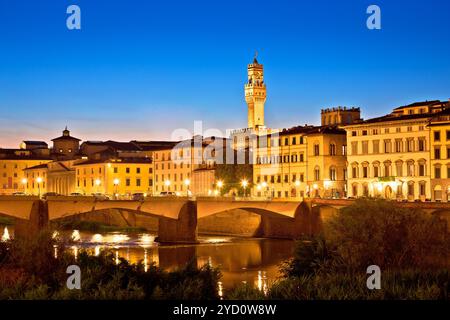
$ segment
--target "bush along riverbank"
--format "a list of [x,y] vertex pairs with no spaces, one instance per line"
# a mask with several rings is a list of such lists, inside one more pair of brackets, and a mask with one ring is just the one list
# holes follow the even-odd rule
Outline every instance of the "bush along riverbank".
[[[66,250],[60,250],[57,259],[54,255],[54,248],[55,242],[52,238],[50,233],[43,233],[38,238],[25,241],[16,241],[0,244],[0,299],[138,299],[176,299],[199,300],[218,299],[217,284],[220,277],[219,271],[206,265],[200,268],[193,263],[189,263],[184,267],[169,273],[151,264],[146,271],[142,263],[130,264],[124,259],[117,260],[111,252],[103,252],[96,256],[90,255],[86,250],[80,250],[76,258]],[[68,276],[66,272],[68,265],[76,265],[80,267],[82,274],[81,290],[69,290],[66,285]]]
[[[323,235],[313,238],[304,238],[297,242],[293,258],[281,266],[283,277],[269,287],[266,295],[251,287],[243,285],[228,294],[229,299],[296,299],[300,300],[335,299],[449,299],[450,285],[450,239],[446,221],[437,216],[430,215],[419,210],[401,209],[390,202],[379,200],[361,200],[343,210],[326,223]],[[367,267],[373,265],[379,266],[381,273],[380,289],[369,289],[367,285]]]
[[[361,200],[344,209],[327,222],[322,235],[299,239],[292,258],[280,266],[282,277],[263,292],[247,284],[224,292],[224,299],[286,299],[291,300],[344,299],[449,299],[450,283],[449,266],[450,240],[446,221],[418,210],[400,209],[390,202],[378,200]],[[106,251],[94,257],[81,248],[76,258],[67,250],[61,249],[56,259],[54,252],[55,241],[51,236],[51,232],[44,232],[33,240],[17,240],[0,243],[0,299],[181,299],[194,300],[219,299],[218,286],[221,271],[207,265],[199,268],[193,262],[175,271],[168,272],[152,264],[146,271],[142,263],[130,264],[124,259],[117,260],[113,254]],[[74,264],[80,267],[82,274],[81,290],[69,290],[66,286],[67,276],[66,267]],[[380,289],[368,289],[366,267],[376,265],[381,270]],[[59,248],[69,248],[70,244],[58,244]]]

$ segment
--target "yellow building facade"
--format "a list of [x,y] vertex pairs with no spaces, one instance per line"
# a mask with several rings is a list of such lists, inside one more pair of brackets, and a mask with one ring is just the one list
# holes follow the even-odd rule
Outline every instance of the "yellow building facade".
[[97,193],[120,197],[129,198],[135,193],[143,193],[149,196],[152,192],[153,184],[153,165],[150,159],[142,159],[137,158],[133,159],[121,159],[99,160],[82,160],[73,165],[76,173],[75,182],[76,180],[75,192],[85,195],[89,195]]
[[253,179],[255,183],[253,195],[257,197],[264,197],[288,199],[300,199],[306,197],[328,197],[339,198],[345,196],[346,159],[345,155],[346,145],[345,132],[334,127],[310,126],[301,126],[283,130],[278,134],[260,137],[258,145],[254,153],[255,161],[253,167]]
[[3,154],[0,158],[0,194],[9,195],[18,192],[22,192],[27,193],[28,191],[27,184],[29,187],[32,182],[28,180],[24,170],[28,168],[47,163],[52,160],[39,157],[35,157],[27,150],[22,150],[18,149],[16,150],[9,150],[9,152]]
[[450,108],[449,108],[432,118],[428,127],[429,128],[431,147],[430,149],[431,153],[430,158],[431,180],[431,197],[432,201],[439,201],[450,202]]
[[[445,109],[446,103],[437,101],[421,102],[396,108],[392,113],[381,117],[358,122],[344,127],[347,133],[348,154],[347,158],[348,168],[348,193],[350,197],[378,197],[401,200],[420,200],[424,201],[432,198],[432,179],[434,179],[432,167],[432,155],[433,145],[438,145],[444,150],[444,144],[440,141],[433,141],[430,126],[430,119],[439,114]],[[446,124],[440,124],[435,131],[446,131]]]

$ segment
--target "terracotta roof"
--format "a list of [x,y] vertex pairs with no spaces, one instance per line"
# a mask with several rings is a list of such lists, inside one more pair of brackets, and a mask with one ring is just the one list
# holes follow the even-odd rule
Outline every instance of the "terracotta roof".
[[134,163],[151,164],[152,162],[151,158],[147,158],[141,157],[143,158],[121,158],[102,160],[104,159],[93,159],[83,160],[74,164],[74,166],[86,165],[91,164],[99,164],[103,163],[120,164],[125,164],[130,163],[130,164]]
[[38,165],[26,168],[23,170],[28,170],[41,169],[48,168],[48,165],[46,164],[41,164],[39,165]]
[[398,107],[393,110],[398,110],[406,108],[416,107],[421,106],[427,106],[439,104],[444,103],[439,100],[430,100],[432,101],[428,101],[416,102],[411,104]]
[[64,140],[73,140],[80,141],[82,140],[71,136],[63,136],[65,135],[58,137],[51,140],[51,141]]

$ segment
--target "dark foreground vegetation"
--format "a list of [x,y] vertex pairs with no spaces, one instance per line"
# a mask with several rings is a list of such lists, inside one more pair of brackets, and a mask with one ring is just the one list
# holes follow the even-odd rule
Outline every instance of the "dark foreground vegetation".
[[[450,283],[449,256],[450,242],[446,221],[418,210],[400,209],[388,202],[362,200],[344,209],[324,226],[324,234],[317,237],[300,239],[291,260],[285,262],[280,268],[283,276],[264,293],[246,284],[224,293],[226,299],[408,299],[449,299]],[[70,253],[61,252],[55,259],[53,248],[55,244],[50,235],[44,232],[36,239],[25,241],[16,241],[0,244],[0,299],[218,299],[219,270],[206,266],[199,268],[192,263],[179,270],[168,272],[153,265],[145,272],[143,264],[129,264],[123,259],[117,264],[112,254],[104,253],[96,257],[81,251],[76,261]],[[82,273],[82,290],[67,290],[66,285],[66,267],[72,264],[80,266]],[[365,271],[369,265],[378,265],[381,270],[381,289],[368,290],[366,283],[368,276]]]

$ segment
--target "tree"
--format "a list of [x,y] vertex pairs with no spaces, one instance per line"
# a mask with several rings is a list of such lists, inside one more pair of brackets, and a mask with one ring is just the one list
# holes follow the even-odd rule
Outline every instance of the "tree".
[[418,209],[402,208],[392,202],[381,200],[358,200],[352,205],[341,210],[339,214],[333,217],[325,224],[326,236],[330,243],[345,262],[348,267],[365,268],[371,264],[375,264],[382,268],[423,268],[438,267],[448,264],[450,246],[449,242],[450,238],[447,229],[447,222],[439,217],[426,213]]
[[237,190],[239,195],[243,195],[244,190],[241,183],[244,179],[248,181],[248,184],[246,188],[248,190],[250,189],[253,182],[253,170],[252,165],[248,164],[219,164],[216,168],[215,173],[215,177],[216,181],[222,180],[224,184],[220,190],[223,195],[229,192],[233,189]]

